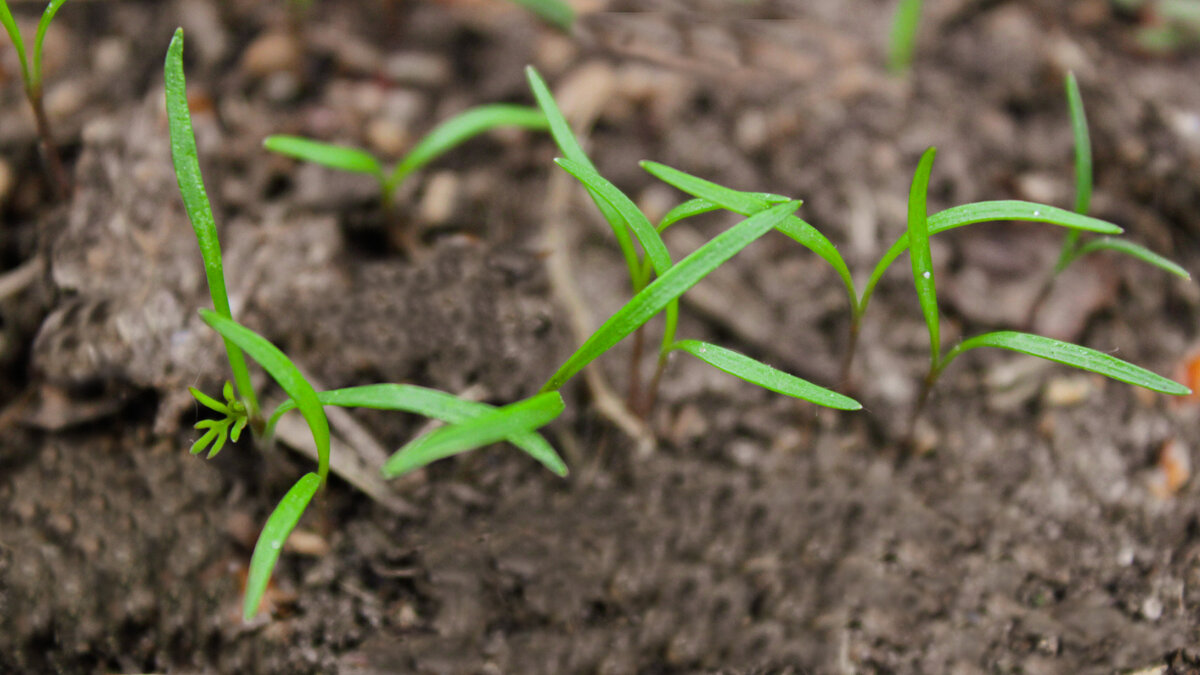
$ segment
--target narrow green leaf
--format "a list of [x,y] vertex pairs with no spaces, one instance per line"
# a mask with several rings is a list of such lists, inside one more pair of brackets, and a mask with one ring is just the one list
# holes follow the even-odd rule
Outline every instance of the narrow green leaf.
[[1080,214],[1085,214],[1089,211],[1093,182],[1092,155],[1088,125],[1079,86],[1073,72],[1068,72],[1066,79],[1066,90],[1075,150],[1075,164],[1076,192],[1075,211]]
[[[744,215],[753,215],[772,205],[774,195],[737,191],[708,181],[656,162],[644,161],[639,164],[648,172],[667,183],[691,195],[711,201],[728,210]],[[833,244],[815,228],[798,217],[792,216],[781,222],[778,229],[783,233],[815,253],[833,267],[845,285],[853,307],[857,302],[857,293],[847,265]]]
[[33,62],[32,79],[30,86],[34,94],[40,94],[42,85],[42,59],[44,38],[50,24],[59,10],[66,0],[51,0],[40,19],[36,30],[33,54]]
[[693,198],[671,209],[663,217],[656,228],[660,234],[672,225],[689,218],[721,209],[721,206],[710,201],[700,198]]
[[229,408],[224,404],[210,397],[194,387],[189,387],[189,391],[194,398],[200,403],[216,412],[226,415],[230,414]]
[[269,517],[257,541],[250,563],[243,604],[243,619],[248,622],[255,617],[283,545],[297,524],[322,482],[322,477],[310,472],[301,477],[285,495]]
[[930,148],[922,155],[912,182],[908,203],[908,216],[907,231],[910,248],[911,264],[915,287],[931,341],[931,362],[935,368],[940,356],[940,337],[938,308],[927,221],[926,198],[933,161],[936,154],[936,148]]
[[[176,30],[169,47],[164,68],[167,110],[172,159],[185,210],[193,227],[204,263],[206,277],[214,307],[217,313],[226,318],[232,318],[223,272],[220,246],[214,219],[201,175],[191,119],[186,96],[186,82],[183,69],[182,57],[184,42],[183,29]],[[249,372],[240,349],[227,339],[225,345],[228,359],[239,393],[246,403],[249,416],[254,418],[258,413],[258,404],[249,377]]]
[[322,481],[326,479],[329,467],[330,437],[328,422],[317,394],[292,361],[280,350],[260,335],[230,319],[208,310],[200,310],[201,317],[212,328],[247,352],[280,386],[297,404],[312,433],[318,453],[318,473]]
[[264,149],[302,160],[315,163],[337,170],[374,175],[382,184],[384,179],[382,168],[377,160],[369,153],[357,148],[326,143],[306,138],[289,135],[272,135],[263,140]]
[[536,108],[509,104],[488,104],[469,109],[439,125],[420,140],[417,144],[399,163],[387,178],[386,188],[390,193],[409,175],[451,149],[471,138],[498,127],[516,127],[534,130],[544,130],[548,127],[545,115]]
[[862,408],[860,403],[844,395],[814,384],[739,353],[713,344],[695,340],[680,340],[671,347],[686,352],[722,371],[772,391],[827,407],[843,410],[858,410]]
[[892,23],[889,42],[888,67],[893,74],[901,74],[907,71],[910,67],[915,49],[917,31],[919,26],[922,0],[899,0]]
[[[930,235],[973,224],[995,221],[1015,221],[1038,222],[1105,234],[1119,234],[1123,232],[1121,228],[1111,223],[1048,205],[1016,200],[1001,200],[972,203],[950,208],[928,217],[927,224]],[[859,303],[860,313],[865,309],[876,286],[892,263],[910,246],[906,232],[884,254],[872,272]]]
[[547,424],[563,412],[566,407],[559,392],[548,392],[536,395],[529,399],[493,410],[459,423],[437,429],[408,443],[389,458],[383,468],[383,475],[390,478],[398,476],[442,458],[491,444],[521,433],[531,432]]
[[512,0],[533,12],[543,20],[565,32],[571,31],[575,18],[574,10],[562,0]]
[[559,390],[566,381],[589,363],[639,327],[711,272],[768,231],[777,227],[799,207],[800,202],[794,201],[772,207],[745,219],[714,238],[676,264],[636,295],[603,324],[558,370],[543,387],[542,391]]
[[1107,237],[1091,240],[1078,249],[1075,258],[1094,252],[1106,250],[1115,251],[1127,255],[1177,276],[1190,280],[1191,276],[1188,271],[1176,263],[1142,246],[1125,240]]
[[[540,74],[531,66],[526,66],[526,75],[535,99],[546,118],[551,135],[559,149],[567,159],[596,171],[595,167],[582,148]],[[640,291],[640,263],[630,234],[621,224],[622,220],[619,214],[601,197],[589,190],[589,194],[612,229],[626,264],[634,291]]]
[[189,450],[190,454],[197,454],[203,450],[213,438],[219,434],[219,430],[210,425],[207,431],[198,439],[193,443]]
[[[465,400],[448,393],[415,385],[393,384],[377,384],[318,392],[318,397],[323,405],[402,411],[418,414],[453,424],[463,422],[495,410],[494,406],[483,403]],[[558,476],[566,476],[568,472],[567,466],[546,440],[537,432],[520,432],[504,439],[523,450]],[[296,407],[295,402],[289,398],[276,409],[268,424],[268,429],[272,431],[279,417]]]
[[641,211],[624,193],[590,167],[568,159],[557,158],[555,162],[587,187],[591,192],[607,202],[629,227],[638,240],[658,275],[662,274],[673,265],[669,252],[658,232]]
[[6,0],[0,0],[0,22],[4,27],[16,49],[22,72],[23,82],[28,92],[31,90],[32,78],[22,37],[18,26],[9,8]]
[[1192,392],[1187,387],[1142,368],[1093,349],[1041,336],[1011,331],[1000,331],[973,337],[961,343],[951,350],[942,363],[943,367],[959,354],[977,347],[995,347],[1019,352],[1099,374],[1126,383],[1146,388],[1161,393],[1175,395],[1188,395]]

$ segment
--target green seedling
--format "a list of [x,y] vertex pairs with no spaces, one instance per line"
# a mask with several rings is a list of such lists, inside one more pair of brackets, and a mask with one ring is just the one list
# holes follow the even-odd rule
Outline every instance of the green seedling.
[[[230,441],[236,442],[247,427],[258,438],[268,442],[279,419],[290,410],[299,410],[311,431],[318,456],[318,470],[299,479],[270,515],[252,554],[242,612],[246,621],[255,617],[282,545],[327,477],[330,467],[331,434],[323,406],[363,407],[419,413],[455,424],[428,433],[402,448],[381,468],[387,478],[411,470],[440,458],[503,440],[512,442],[559,475],[566,475],[566,466],[537,430],[562,412],[564,402],[556,391],[504,408],[463,400],[446,393],[418,387],[390,384],[317,392],[285,353],[258,334],[235,321],[231,315],[215,221],[201,175],[186,94],[186,85],[182,63],[183,33],[180,28],[173,37],[164,68],[167,107],[173,162],[185,208],[200,247],[214,310],[201,310],[201,318],[223,338],[234,382],[224,384],[222,402],[193,388],[191,392],[199,403],[221,415],[218,419],[202,421],[195,426],[205,432],[190,448],[194,454],[207,449],[211,459]],[[246,355],[260,365],[289,397],[264,421],[251,382]]]
[[[1073,73],[1068,72],[1065,84],[1075,148],[1075,176],[1076,180],[1075,211],[1080,214],[1086,214],[1090,207],[1093,184],[1093,170],[1090,137],[1080,89]],[[1176,263],[1135,243],[1110,237],[1101,237],[1081,244],[1081,231],[1072,229],[1065,235],[1059,258],[1053,271],[1056,275],[1064,270],[1074,261],[1090,253],[1107,250],[1125,254],[1182,278],[1190,279],[1190,274]]]
[[575,13],[571,6],[560,0],[511,0],[524,7],[549,24],[567,33],[571,32],[575,19]]
[[929,239],[932,230],[926,212],[926,195],[936,149],[931,148],[923,154],[913,179],[909,197],[907,230],[913,279],[930,338],[930,365],[912,415],[911,422],[919,415],[928,397],[929,392],[941,373],[957,356],[977,347],[996,347],[1043,358],[1165,394],[1186,395],[1191,393],[1188,388],[1145,369],[1092,349],[1041,336],[1011,331],[994,332],[970,338],[958,344],[942,355],[936,285]]
[[[675,264],[660,235],[660,230],[711,207],[694,200],[671,211],[657,229],[629,198],[598,173],[578,142],[545,83],[534,68],[526,68],[532,90],[547,119],[554,140],[566,157],[555,161],[582,183],[610,226],[625,258],[633,289],[633,297],[586,340],[551,377],[540,391],[557,391],[582,368],[630,334],[640,334],[644,324],[665,311],[665,327],[656,370],[650,386],[650,402],[670,352],[682,350],[723,371],[764,388],[829,407],[851,410],[862,407],[856,401],[721,347],[693,340],[676,340],[679,297],[731,257],[770,230],[776,228],[798,208],[799,202],[785,200],[743,220]],[[630,378],[637,380],[636,348]]]
[[44,39],[49,26],[57,13],[66,0],[51,0],[44,11],[37,26],[31,60],[27,56],[24,41],[6,0],[0,0],[0,20],[8,34],[17,52],[25,94],[32,108],[44,158],[51,181],[59,198],[65,200],[71,191],[71,183],[58,151],[44,107],[42,60]]
[[891,72],[896,75],[907,73],[911,66],[915,49],[916,39],[922,6],[922,0],[899,0],[896,9],[891,26],[888,54],[888,67]]
[[476,136],[499,127],[514,127],[544,131],[547,122],[541,112],[534,108],[509,104],[489,104],[472,108],[442,123],[425,136],[388,172],[378,159],[366,151],[356,148],[326,143],[291,135],[273,135],[264,140],[264,147],[268,150],[342,171],[372,175],[380,186],[380,200],[385,210],[390,212],[394,206],[394,194],[402,182],[410,175],[455,147]]

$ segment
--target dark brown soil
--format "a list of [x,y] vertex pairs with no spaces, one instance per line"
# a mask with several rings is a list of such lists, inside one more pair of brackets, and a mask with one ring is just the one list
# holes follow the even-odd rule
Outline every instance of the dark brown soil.
[[[1062,82],[1067,68],[1079,76],[1092,130],[1097,175],[1092,214],[1125,226],[1128,236],[1195,270],[1200,262],[1200,56],[1189,50],[1145,54],[1134,37],[1154,11],[1126,15],[1107,2],[928,1],[912,74],[893,78],[882,66],[891,1],[586,2],[574,36],[559,35],[510,2],[321,1],[299,17],[283,2],[67,2],[47,39],[48,110],[76,187],[68,204],[54,203],[11,48],[0,53],[0,264],[33,280],[0,299],[0,672],[685,673],[1184,673],[1200,672],[1200,486],[1187,479],[1200,437],[1200,407],[1006,353],[972,353],[946,371],[916,432],[917,453],[899,448],[927,358],[925,329],[901,258],[868,311],[853,383],[864,412],[834,413],[772,395],[682,358],[671,361],[651,423],[659,442],[649,455],[597,410],[586,387],[569,387],[568,413],[546,431],[573,471],[561,481],[507,445],[447,460],[392,485],[399,499],[382,505],[336,478],[305,519],[277,568],[266,617],[246,625],[239,618],[241,583],[258,528],[284,491],[312,464],[283,445],[260,451],[245,441],[208,462],[187,453],[198,414],[186,386],[216,391],[227,374],[219,342],[195,314],[208,303],[197,252],[171,172],[161,79],[162,59],[175,26],[187,30],[186,62],[201,159],[221,230],[235,314],[278,344],[326,387],[390,381],[477,392],[498,405],[532,394],[575,345],[544,233],[558,227],[593,325],[628,297],[620,255],[586,195],[573,184],[565,217],[547,223],[555,150],[545,134],[506,131],[472,141],[413,177],[398,193],[403,231],[374,211],[371,180],[298,164],[261,150],[261,138],[280,131],[359,145],[392,157],[440,120],[475,103],[531,102],[522,67],[533,62],[570,107],[600,102],[589,148],[600,170],[655,217],[682,199],[636,166],[649,158],[734,186],[802,197],[801,215],[837,243],[859,279],[903,229],[908,181],[922,150],[937,145],[930,209],[985,199],[1030,199],[1068,207],[1073,200],[1072,146]],[[1058,279],[1039,310],[1032,306],[1057,253],[1058,232],[1000,223],[935,238],[946,343],[990,329],[1031,327],[1175,375],[1200,337],[1200,288],[1125,258],[1087,258]],[[835,276],[816,256],[771,234],[685,296],[681,334],[715,341],[830,385],[846,343],[846,299]],[[370,435],[393,449],[422,428],[412,416],[354,413]],[[666,242],[679,257],[733,221],[716,215],[673,228]],[[627,388],[627,346],[596,363],[618,392]],[[21,25],[31,27],[37,7],[16,4]]]

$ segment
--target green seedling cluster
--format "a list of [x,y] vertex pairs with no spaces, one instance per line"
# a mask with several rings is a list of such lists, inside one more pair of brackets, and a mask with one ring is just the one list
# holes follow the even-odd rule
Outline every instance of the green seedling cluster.
[[[974,347],[993,346],[1038,356],[1168,394],[1188,394],[1181,385],[1094,350],[1029,334],[1004,331],[973,337],[942,354],[929,238],[934,234],[985,221],[1031,221],[1104,234],[1120,234],[1120,227],[1082,214],[1032,202],[996,201],[967,204],[926,215],[926,196],[934,153],[931,148],[921,159],[910,191],[908,230],[883,254],[860,296],[846,263],[827,237],[795,214],[801,202],[774,194],[733,190],[652,161],[641,163],[648,172],[694,197],[670,210],[656,226],[622,191],[600,175],[580,145],[541,76],[531,67],[526,72],[538,108],[482,106],[438,127],[386,178],[377,160],[358,150],[323,145],[302,139],[274,137],[267,147],[332,166],[376,175],[384,189],[450,147],[480,130],[520,119],[530,128],[548,128],[563,156],[555,162],[581,183],[610,227],[626,262],[632,297],[579,346],[532,396],[503,406],[467,401],[448,393],[409,384],[386,383],[317,392],[288,357],[263,337],[233,319],[227,297],[216,227],[200,173],[187,103],[182,62],[183,34],[178,30],[168,50],[165,73],[172,153],[183,201],[198,240],[214,308],[201,311],[201,318],[223,338],[234,381],[223,386],[223,402],[193,389],[196,400],[222,417],[195,425],[205,433],[192,446],[193,454],[208,449],[210,458],[248,429],[257,440],[269,441],[280,418],[295,409],[303,415],[317,448],[318,468],[298,479],[269,517],[253,553],[243,607],[246,620],[254,616],[283,544],[330,471],[330,430],[324,406],[357,407],[417,414],[448,423],[410,441],[388,458],[381,469],[384,478],[396,477],[440,459],[502,441],[518,447],[554,473],[565,477],[567,467],[539,431],[565,411],[561,390],[575,375],[627,337],[636,336],[630,381],[639,381],[638,359],[644,327],[661,314],[664,328],[655,370],[645,390],[631,388],[630,408],[648,410],[671,353],[685,353],[719,370],[768,390],[834,409],[855,410],[863,407],[854,399],[718,345],[677,336],[680,296],[753,242],[775,229],[818,255],[833,267],[846,288],[851,310],[850,334],[844,372],[849,373],[863,314],[882,275],[905,250],[910,250],[914,282],[930,335],[931,361],[921,401],[944,368],[958,355]],[[731,210],[745,217],[680,260],[674,260],[662,238],[663,231],[691,217],[721,209]],[[261,412],[248,369],[247,355],[276,382],[288,397],[266,416]]]
[[44,107],[42,61],[44,40],[47,30],[59,10],[66,0],[50,0],[37,25],[31,59],[27,56],[26,47],[18,27],[6,0],[0,0],[0,19],[17,52],[25,94],[32,108],[45,162],[50,179],[59,198],[64,199],[71,193],[71,185],[68,175],[59,155]]

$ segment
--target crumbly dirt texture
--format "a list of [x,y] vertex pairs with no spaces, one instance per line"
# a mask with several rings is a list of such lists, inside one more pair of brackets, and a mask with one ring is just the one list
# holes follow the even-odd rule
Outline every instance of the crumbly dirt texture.
[[[637,167],[648,158],[733,186],[803,198],[800,214],[837,244],[860,283],[904,227],[908,181],[922,150],[937,145],[929,209],[988,199],[1024,199],[1069,207],[1073,200],[1072,142],[1062,78],[1077,73],[1092,130],[1096,185],[1091,214],[1123,225],[1129,238],[1200,271],[1200,55],[1193,46],[1148,53],[1137,32],[1161,19],[1152,1],[1136,13],[1106,1],[927,1],[911,73],[897,78],[883,67],[892,1],[582,1],[570,36],[501,0],[285,2],[67,2],[46,39],[47,110],[76,189],[60,204],[45,179],[12,48],[0,55],[0,672],[496,673],[1200,673],[1200,486],[1189,476],[1200,441],[1200,407],[1005,352],[974,352],[947,369],[915,431],[915,450],[899,447],[927,360],[927,338],[903,256],[880,285],[866,318],[851,386],[866,410],[839,414],[763,392],[681,355],[672,359],[649,424],[658,442],[649,454],[598,410],[581,379],[567,388],[568,412],[545,431],[573,470],[561,481],[508,445],[459,456],[387,485],[397,499],[382,504],[335,477],[284,550],[260,620],[240,622],[240,595],[250,552],[265,516],[312,462],[283,444],[261,451],[245,440],[209,461],[187,454],[198,414],[186,387],[216,392],[227,375],[221,343],[195,313],[209,304],[201,264],[170,167],[161,66],[174,27],[186,29],[185,62],[202,167],[220,227],[234,313],[281,347],[324,387],[406,381],[506,404],[533,393],[577,344],[552,262],[563,254],[589,323],[596,326],[628,298],[628,278],[609,230],[577,184],[552,209],[556,151],[546,134],[507,130],[470,141],[415,175],[399,189],[395,217],[380,213],[371,179],[297,163],[260,148],[268,133],[289,133],[360,146],[394,159],[439,121],[472,105],[500,101],[532,104],[522,67],[536,65],[570,114],[595,113],[586,144],[599,169],[655,219],[683,198]],[[1028,329],[1093,347],[1178,378],[1200,338],[1200,287],[1128,259],[1103,254],[1077,262],[1040,298],[1061,234],[1036,225],[992,224],[934,237],[945,344],[991,329]],[[680,335],[714,341],[832,386],[846,345],[847,299],[833,271],[792,241],[770,233],[684,297]],[[425,428],[414,416],[353,410],[362,436],[392,450]],[[673,227],[665,239],[677,259],[736,220],[714,214]],[[629,344],[593,364],[617,393],[629,387]],[[32,36],[37,3],[16,3],[19,23]]]

